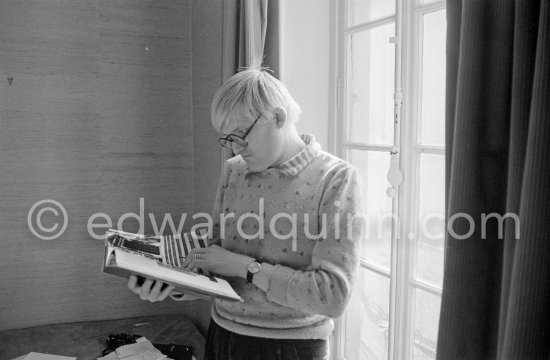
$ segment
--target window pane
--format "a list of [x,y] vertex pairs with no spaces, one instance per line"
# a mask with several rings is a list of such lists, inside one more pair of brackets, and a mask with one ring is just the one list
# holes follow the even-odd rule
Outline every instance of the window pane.
[[350,0],[348,3],[348,25],[350,26],[379,19],[390,16],[395,14],[395,0]]
[[420,158],[419,214],[417,234],[417,260],[416,277],[440,287],[442,286],[444,249],[445,223],[444,220],[445,155],[422,154]]
[[392,203],[391,198],[386,195],[386,191],[390,185],[387,180],[386,177],[390,164],[390,156],[389,152],[368,151],[360,150],[348,150],[347,159],[360,170],[363,180],[364,185],[363,194],[363,211],[366,216],[366,238],[362,244],[362,257],[368,261],[387,269],[389,272],[391,257],[391,221]]
[[358,285],[352,296],[347,313],[352,316],[347,316],[345,329],[346,333],[345,342],[345,346],[346,358],[350,360],[385,360],[388,358],[389,316],[389,302],[390,282],[388,278],[379,275],[361,267],[359,271]]
[[393,145],[393,122],[394,106],[393,102],[394,84],[394,57],[395,49],[394,44],[390,43],[390,37],[394,37],[394,24],[388,24],[379,27],[351,34],[348,40],[348,55],[347,92],[346,96],[347,106],[347,139],[358,142],[367,143],[388,144]]
[[444,146],[445,136],[445,83],[446,61],[446,12],[444,10],[423,15],[423,42],[422,77],[421,130],[421,142],[425,144],[438,145]]
[[433,295],[422,290],[416,289],[415,292],[415,310],[414,356],[414,360],[435,360],[436,348],[438,331],[441,297]]

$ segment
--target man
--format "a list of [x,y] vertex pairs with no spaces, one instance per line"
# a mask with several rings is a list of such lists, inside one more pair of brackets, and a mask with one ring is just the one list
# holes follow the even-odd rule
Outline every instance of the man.
[[[212,123],[221,134],[220,145],[231,148],[236,156],[226,162],[219,184],[213,213],[214,225],[208,248],[191,251],[183,267],[211,272],[226,278],[244,301],[232,302],[219,299],[214,300],[206,348],[207,359],[328,359],[328,338],[333,329],[333,319],[343,313],[348,302],[359,261],[362,224],[350,221],[360,214],[360,182],[358,171],[348,163],[323,151],[312,135],[299,135],[296,126],[301,110],[284,85],[261,68],[255,67],[239,72],[222,85],[215,95],[211,108]],[[155,301],[163,300],[172,292],[173,286],[161,291],[162,284],[147,280],[141,287],[136,285],[136,277],[129,280],[129,288],[144,300]]]

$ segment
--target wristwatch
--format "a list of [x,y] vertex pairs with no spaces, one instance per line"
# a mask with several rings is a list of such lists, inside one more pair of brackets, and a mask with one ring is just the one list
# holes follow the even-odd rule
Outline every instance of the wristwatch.
[[248,283],[252,283],[252,282],[254,275],[254,274],[258,273],[261,269],[261,264],[255,260],[253,261],[247,265],[247,274],[246,279]]

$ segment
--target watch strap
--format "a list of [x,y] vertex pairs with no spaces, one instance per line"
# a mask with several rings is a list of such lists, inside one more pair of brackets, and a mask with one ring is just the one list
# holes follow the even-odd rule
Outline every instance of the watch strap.
[[247,271],[247,277],[246,279],[247,283],[252,283],[254,275],[255,274],[249,271]]
[[247,283],[252,283],[255,272],[256,274],[259,270],[260,269],[250,271],[250,267],[249,266],[254,264],[258,265],[257,261],[255,258],[247,267],[247,272],[246,279]]

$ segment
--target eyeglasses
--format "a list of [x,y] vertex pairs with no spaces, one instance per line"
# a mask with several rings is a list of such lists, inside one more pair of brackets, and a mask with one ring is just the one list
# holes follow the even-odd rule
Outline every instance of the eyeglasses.
[[244,134],[244,135],[240,136],[236,134],[230,134],[224,137],[219,138],[219,142],[221,146],[228,148],[232,148],[232,143],[235,143],[241,146],[246,147],[248,146],[248,142],[245,140],[247,136],[258,121],[260,118],[262,114],[260,114]]

